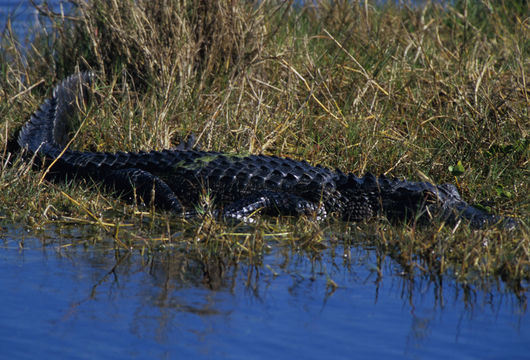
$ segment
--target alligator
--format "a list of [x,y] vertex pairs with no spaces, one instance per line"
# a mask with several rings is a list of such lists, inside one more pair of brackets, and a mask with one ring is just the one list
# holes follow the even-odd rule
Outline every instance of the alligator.
[[195,214],[203,196],[208,196],[215,212],[219,217],[243,220],[250,219],[257,212],[268,215],[308,215],[321,219],[332,216],[348,221],[361,221],[384,215],[388,220],[430,222],[434,217],[451,224],[464,220],[473,228],[484,228],[496,224],[509,229],[517,228],[516,219],[490,214],[465,202],[453,184],[436,185],[425,181],[414,182],[367,173],[362,177],[285,157],[261,155],[243,155],[199,150],[190,139],[173,149],[145,152],[81,152],[68,149],[68,120],[77,110],[80,102],[85,102],[95,75],[90,72],[82,72],[70,76],[54,88],[51,98],[47,99],[22,128],[18,137],[18,144],[34,157],[47,161],[48,176],[89,179],[126,198],[140,200],[145,204],[183,216]]

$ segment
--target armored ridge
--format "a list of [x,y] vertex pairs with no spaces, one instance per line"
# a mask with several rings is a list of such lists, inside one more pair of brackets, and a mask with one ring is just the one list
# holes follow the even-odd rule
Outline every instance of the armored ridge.
[[347,221],[359,221],[382,215],[392,220],[421,219],[427,221],[436,218],[452,223],[462,220],[468,221],[473,228],[480,228],[499,223],[509,229],[518,227],[514,219],[489,214],[466,203],[452,184],[436,185],[426,182],[413,182],[374,176],[369,173],[361,177],[287,158],[261,155],[240,156],[222,153],[201,151],[193,147],[192,141],[185,142],[171,150],[132,153],[128,152],[107,153],[83,152],[64,150],[67,139],[68,118],[84,100],[93,77],[92,73],[81,73],[70,76],[55,88],[51,97],[35,113],[20,132],[18,144],[30,152],[55,160],[51,174],[55,176],[86,178],[99,183],[125,197],[138,196],[148,205],[152,200],[158,208],[172,211],[180,215],[189,214],[200,201],[201,196],[207,193],[213,201],[219,215],[231,218],[245,218],[260,210],[263,214],[276,215],[289,215],[316,214],[320,219],[333,214]]

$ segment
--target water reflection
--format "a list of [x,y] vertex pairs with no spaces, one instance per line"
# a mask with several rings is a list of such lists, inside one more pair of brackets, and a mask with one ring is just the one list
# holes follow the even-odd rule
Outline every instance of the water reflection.
[[[525,294],[514,294],[501,282],[485,283],[482,287],[454,282],[448,277],[411,276],[392,259],[365,246],[334,243],[317,258],[310,259],[306,254],[277,246],[259,264],[237,263],[219,256],[188,253],[181,251],[165,251],[145,256],[116,250],[96,232],[88,233],[78,228],[56,230],[58,234],[42,233],[38,238],[19,229],[7,228],[0,241],[0,272],[6,276],[0,278],[3,295],[0,299],[3,321],[0,331],[0,342],[11,356],[35,357],[52,342],[57,355],[78,357],[82,349],[83,357],[115,357],[132,356],[156,358],[180,356],[237,358],[252,354],[258,357],[348,357],[352,354],[362,357],[418,357],[441,358],[458,353],[467,356],[517,356],[527,350],[530,333]],[[19,248],[20,239],[24,239],[24,249]],[[51,242],[59,233],[61,240]]]

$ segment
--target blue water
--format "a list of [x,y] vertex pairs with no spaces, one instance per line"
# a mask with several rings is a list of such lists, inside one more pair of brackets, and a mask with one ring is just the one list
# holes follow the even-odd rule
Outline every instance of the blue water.
[[[530,319],[526,312],[526,303],[503,289],[502,284],[486,290],[466,288],[445,277],[442,284],[417,277],[411,280],[402,276],[400,267],[388,258],[382,262],[382,279],[378,280],[376,269],[377,260],[373,251],[354,246],[346,247],[352,254],[344,258],[345,250],[340,244],[325,251],[321,260],[310,261],[305,254],[289,253],[277,246],[264,258],[262,266],[255,267],[244,263],[237,267],[210,262],[211,269],[225,268],[221,276],[214,270],[207,281],[202,263],[177,252],[160,254],[150,257],[133,254],[116,254],[110,246],[79,245],[89,237],[75,231],[61,233],[62,242],[52,241],[46,237],[39,239],[19,229],[7,227],[0,238],[0,319],[0,358],[34,359],[46,354],[45,358],[168,358],[291,359],[295,357],[306,359],[377,358],[436,359],[527,359],[530,351]],[[340,286],[334,291],[325,285],[330,278]]]
[[[38,12],[31,4],[30,0],[0,0],[0,35],[4,33],[7,29],[8,20],[10,18],[11,28],[20,41],[24,41],[26,36],[31,36],[32,30],[40,27],[39,24],[48,24],[47,20],[39,16]],[[48,3],[49,9],[57,13],[65,12],[65,9],[70,9],[71,7],[67,0],[47,0],[49,1],[36,0],[35,3],[39,4]]]

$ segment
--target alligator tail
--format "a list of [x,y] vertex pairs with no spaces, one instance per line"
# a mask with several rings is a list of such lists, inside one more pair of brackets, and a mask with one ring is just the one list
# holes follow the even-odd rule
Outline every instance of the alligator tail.
[[18,138],[18,144],[33,153],[38,153],[55,158],[68,142],[69,123],[72,115],[85,100],[88,97],[87,90],[93,80],[94,76],[93,72],[82,72],[70,76],[61,82],[53,91],[52,97],[46,100],[23,127],[20,132]]

